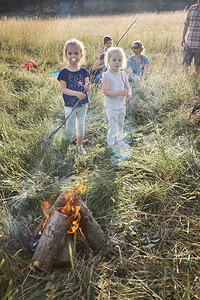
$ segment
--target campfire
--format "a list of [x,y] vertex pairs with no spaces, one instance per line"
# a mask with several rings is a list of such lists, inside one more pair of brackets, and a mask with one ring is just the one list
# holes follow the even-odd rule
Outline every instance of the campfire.
[[49,204],[53,197],[57,196],[55,194],[51,196],[48,201],[40,201],[41,203],[41,207],[42,207],[45,218],[44,223],[43,221],[42,226],[38,233],[40,235],[41,235],[44,228],[50,215],[49,214]]
[[100,226],[94,218],[84,202],[80,199],[80,195],[84,192],[84,184],[79,184],[66,193],[62,193],[56,201],[52,208],[49,208],[49,204],[51,200],[55,195],[52,195],[48,201],[42,201],[42,206],[45,217],[44,221],[39,232],[40,237],[31,261],[32,261],[32,266],[37,268],[45,272],[50,272],[53,266],[70,266],[73,259],[77,257],[80,249],[80,244],[82,249],[84,249],[87,256],[92,255],[97,253],[103,245],[105,241],[105,236]]

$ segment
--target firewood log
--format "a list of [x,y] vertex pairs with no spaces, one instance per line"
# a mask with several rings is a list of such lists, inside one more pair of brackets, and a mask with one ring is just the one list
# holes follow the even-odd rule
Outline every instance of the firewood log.
[[[59,197],[56,202],[56,206],[54,204],[54,209],[51,210],[51,214],[46,224],[36,248],[31,261],[32,261],[33,266],[45,272],[50,272],[53,265],[70,265],[69,245],[71,245],[72,251],[72,256],[75,256],[73,241],[68,239],[69,234],[67,234],[68,229],[66,223],[67,217],[56,210],[57,207],[62,206],[58,199],[64,199],[61,197]],[[80,226],[85,237],[88,243],[90,248],[93,250],[94,254],[98,252],[104,244],[105,240],[105,236],[99,224],[94,218],[92,214],[84,202],[80,199],[79,204],[81,207],[80,211],[81,217]]]
[[[54,264],[53,262],[53,267],[70,267],[71,265],[70,254],[71,256],[72,254],[72,259],[74,259],[75,255],[74,235],[72,234],[67,234],[66,238],[65,243],[59,254],[55,259]],[[70,247],[71,248],[71,255],[70,253]]]
[[86,205],[82,200],[80,200],[80,204],[81,208],[80,211],[81,217],[80,226],[90,246],[94,253],[94,254],[98,252],[103,245],[105,241],[105,237],[104,233],[101,228],[101,227],[97,221],[94,218],[92,214]]
[[[81,206],[80,212],[81,216],[80,226],[86,238],[91,249],[93,250],[94,254],[98,252],[104,243],[105,241],[105,236],[99,224],[94,218],[92,214],[86,205],[81,199],[78,204]],[[53,205],[54,208],[59,207],[64,205],[63,200],[62,193],[58,198]]]
[[67,233],[66,216],[62,215],[62,214],[55,210],[54,210],[49,218],[38,243],[35,251],[31,260],[34,267],[36,267],[41,270],[45,272],[50,272],[53,264],[57,256],[58,257],[60,253],[60,252],[64,246],[66,239]]

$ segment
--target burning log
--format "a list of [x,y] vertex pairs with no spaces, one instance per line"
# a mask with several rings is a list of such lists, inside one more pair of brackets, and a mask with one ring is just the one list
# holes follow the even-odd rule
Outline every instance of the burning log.
[[74,259],[75,253],[74,237],[73,234],[68,234],[66,237],[65,243],[59,254],[56,258],[53,264],[54,267],[70,267],[71,263],[71,261],[70,257],[71,255]]
[[58,212],[59,211],[54,210],[45,227],[42,234],[32,258],[32,265],[45,272],[49,272],[51,269],[56,258],[60,253],[65,244],[66,240],[66,236],[67,229],[66,218],[67,217]]
[[85,236],[91,248],[94,252],[94,253],[98,252],[103,245],[105,241],[105,236],[100,226],[96,220],[94,218],[92,214],[86,205],[82,200],[80,200],[80,204],[81,208],[80,210],[81,218],[80,225]]
[[45,272],[50,272],[53,265],[58,266],[70,266],[70,258],[76,256],[74,242],[73,234],[78,228],[79,236],[79,243],[85,241],[81,244],[85,244],[86,252],[91,253],[92,252],[97,253],[103,245],[105,241],[105,236],[100,226],[94,218],[84,202],[81,201],[76,191],[74,190],[59,196],[51,211],[51,216],[46,210],[46,215],[47,217],[44,223],[45,225],[40,239],[38,243],[34,254],[32,258],[32,265]]
[[[81,218],[80,222],[80,226],[89,244],[89,245],[94,252],[98,252],[104,243],[105,241],[105,236],[101,228],[101,227],[95,219],[90,211],[86,205],[82,200],[79,200],[79,204],[81,208],[80,211]],[[64,204],[63,194],[61,194],[56,201],[53,206],[54,208],[58,208],[63,206]]]

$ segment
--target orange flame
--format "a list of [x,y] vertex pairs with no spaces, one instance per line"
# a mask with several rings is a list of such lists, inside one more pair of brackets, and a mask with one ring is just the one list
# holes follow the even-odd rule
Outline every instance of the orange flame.
[[52,198],[56,196],[54,193],[53,196],[52,194],[48,201],[39,201],[42,203],[41,206],[42,207],[45,218],[44,223],[43,221],[42,227],[38,234],[41,235],[46,224],[48,219],[49,219],[50,215],[49,217],[49,204]]
[[76,186],[69,191],[66,192],[61,195],[61,201],[65,203],[65,205],[56,209],[59,211],[66,216],[67,216],[67,225],[68,229],[67,233],[73,233],[79,228],[82,235],[84,236],[80,227],[79,226],[81,218],[80,212],[79,212],[81,208],[78,204],[80,199],[80,194],[84,193],[85,191],[85,187],[83,183],[81,184],[76,184]]

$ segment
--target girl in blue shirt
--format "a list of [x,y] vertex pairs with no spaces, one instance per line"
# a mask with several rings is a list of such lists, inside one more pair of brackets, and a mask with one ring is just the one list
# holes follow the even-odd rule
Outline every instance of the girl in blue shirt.
[[142,54],[143,49],[144,49],[143,45],[141,41],[135,41],[133,44],[132,48],[134,55],[128,58],[127,63],[127,67],[129,72],[128,77],[129,77],[129,81],[131,81],[136,78],[141,78],[145,79],[148,75],[150,64],[148,57]]
[[64,47],[64,57],[67,59],[68,63],[67,67],[61,70],[58,76],[58,80],[60,81],[61,90],[63,94],[63,98],[65,103],[65,117],[69,116],[66,122],[65,147],[68,147],[73,134],[74,133],[75,125],[76,123],[76,129],[77,151],[81,154],[87,154],[83,147],[84,132],[85,124],[85,118],[87,110],[89,100],[87,94],[90,89],[89,74],[87,70],[79,65],[79,61],[80,62],[84,55],[84,48],[83,43],[75,39],[67,41]]

